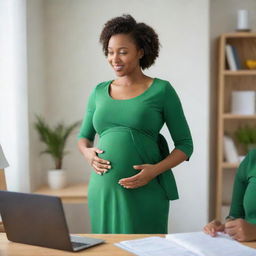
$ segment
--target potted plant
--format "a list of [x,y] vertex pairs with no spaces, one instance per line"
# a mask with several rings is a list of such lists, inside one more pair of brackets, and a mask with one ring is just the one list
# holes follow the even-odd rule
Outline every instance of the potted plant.
[[62,169],[63,160],[64,156],[68,153],[65,149],[66,143],[69,136],[73,130],[79,126],[81,122],[79,121],[67,126],[62,122],[57,124],[55,127],[51,128],[42,117],[36,115],[36,122],[33,124],[38,133],[40,138],[40,141],[44,143],[46,147],[40,154],[49,154],[52,158],[54,162],[55,168],[48,171],[48,184],[50,188],[54,189],[58,189],[62,188],[66,186],[67,180],[66,171]]
[[235,133],[236,138],[238,142],[244,145],[247,151],[247,152],[251,150],[256,148],[256,127],[255,127],[243,126],[245,127],[240,127]]

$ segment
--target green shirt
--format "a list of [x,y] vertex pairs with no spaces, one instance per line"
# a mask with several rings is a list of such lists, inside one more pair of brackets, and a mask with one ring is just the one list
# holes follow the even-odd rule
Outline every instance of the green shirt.
[[231,207],[229,215],[236,218],[242,218],[251,223],[256,224],[256,150],[251,150],[247,155],[240,165],[237,171],[233,188],[233,191]]
[[92,233],[137,233],[142,234],[149,233],[153,234],[166,233],[169,213],[169,200],[173,200],[178,198],[175,180],[171,172],[167,171],[159,175],[144,186],[133,189],[127,189],[117,184],[120,179],[137,175],[138,171],[133,168],[134,165],[159,163],[169,152],[167,145],[159,133],[162,127],[166,123],[174,143],[174,147],[184,152],[189,159],[193,150],[193,144],[189,128],[178,95],[168,81],[155,78],[150,87],[140,95],[129,99],[121,100],[113,99],[109,93],[110,86],[112,81],[103,82],[96,86],[89,99],[85,116],[80,131],[79,138],[86,138],[93,141],[96,133],[100,136],[96,146],[104,151],[99,157],[110,161],[111,169],[103,175],[98,175],[94,172],[91,173],[88,191],[88,202]]

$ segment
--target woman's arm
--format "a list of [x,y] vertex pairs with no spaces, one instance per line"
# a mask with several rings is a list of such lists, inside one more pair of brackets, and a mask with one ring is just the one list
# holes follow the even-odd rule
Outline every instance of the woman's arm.
[[[255,167],[255,156],[253,151],[250,151],[240,165],[237,171],[233,188],[232,200],[231,207],[229,215],[233,216],[237,219],[227,222],[225,225],[225,232],[235,239],[239,241],[249,241],[256,240],[256,224],[249,223],[245,219],[246,215],[245,214],[245,210],[248,206],[249,209],[252,206],[247,204],[254,204],[255,200],[255,189],[250,189],[250,185],[253,186],[253,183],[249,182],[250,173]],[[248,198],[251,198],[249,202]]]
[[154,165],[154,169],[155,169],[156,176],[162,173],[167,170],[172,168],[178,165],[186,160],[187,160],[187,155],[182,151],[178,149],[174,149],[167,157],[158,163]]
[[245,175],[248,165],[248,154],[246,157],[239,166],[237,170],[233,186],[231,205],[229,215],[235,218],[245,218],[245,214],[244,207],[243,203],[244,197],[248,183],[247,179]]
[[132,189],[140,187],[145,185],[157,176],[167,170],[171,168],[176,166],[187,159],[187,158],[186,154],[181,151],[177,149],[174,149],[169,156],[168,156],[163,160],[156,164],[146,164],[133,166],[134,168],[135,169],[140,171],[139,173],[131,177],[119,180],[119,184],[126,188]]
[[85,149],[93,147],[93,142],[86,138],[80,138],[78,141],[78,145],[79,151],[83,154]]
[[103,153],[103,150],[101,150],[95,147],[93,147],[93,142],[86,138],[80,138],[78,142],[78,147],[80,151],[89,164],[90,165],[92,166],[97,174],[102,175],[102,174],[107,172],[111,167],[110,162],[107,160],[102,159],[97,156],[97,154]]
[[145,185],[157,176],[162,173],[178,165],[184,161],[189,159],[193,151],[193,143],[190,131],[185,116],[183,112],[182,106],[178,96],[172,86],[169,84],[166,86],[162,96],[161,102],[163,102],[163,116],[169,130],[172,138],[174,142],[175,148],[170,154],[161,161],[156,164],[148,164],[138,165],[134,166],[134,169],[141,170],[139,173],[131,177],[119,180],[119,184],[127,188],[136,188]]
[[87,161],[94,169],[97,174],[101,175],[106,172],[111,168],[110,163],[108,160],[101,159],[96,155],[103,152],[102,150],[95,147],[93,147],[93,143],[96,132],[94,128],[93,121],[93,117],[96,107],[96,87],[91,94],[89,98],[87,106],[85,115],[82,123],[78,137],[79,138],[78,142],[78,146],[79,150]]

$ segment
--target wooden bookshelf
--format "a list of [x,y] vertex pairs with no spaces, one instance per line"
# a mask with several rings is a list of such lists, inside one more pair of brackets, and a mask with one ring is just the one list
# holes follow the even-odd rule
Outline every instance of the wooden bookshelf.
[[243,70],[233,71],[227,70],[223,70],[222,73],[223,75],[228,76],[243,76],[254,75],[252,76],[256,75],[256,71],[254,70]]
[[240,163],[232,163],[226,162],[222,162],[222,168],[225,169],[234,169],[238,168],[239,164]]
[[244,119],[256,119],[256,115],[237,115],[226,113],[221,116],[225,119],[235,119],[233,120],[239,119],[237,120]]
[[[227,134],[233,138],[240,155],[245,155],[247,152],[235,141],[234,136],[235,131],[240,127],[246,125],[256,125],[256,115],[236,115],[231,113],[231,99],[232,91],[247,90],[251,90],[256,91],[256,70],[249,70],[245,65],[245,60],[250,59],[256,60],[256,33],[243,32],[245,33],[234,33],[224,34],[220,36],[219,41],[218,79],[218,91],[217,104],[218,108],[217,113],[217,141],[216,188],[216,197],[215,218],[220,220],[224,218],[223,213],[223,208],[227,208],[227,205],[230,205],[231,201],[232,188],[233,180],[235,176],[235,173],[240,163],[228,163],[224,158],[224,151],[223,144],[224,135]],[[226,61],[225,46],[229,44],[235,47],[241,63],[241,69],[236,71],[230,71]]]
[[79,184],[75,184],[69,185],[66,187],[62,189],[51,189],[47,186],[44,186],[34,191],[34,193],[39,194],[49,195],[54,196],[60,197],[63,203],[86,203],[87,201],[88,188],[88,184],[86,183],[83,183]]

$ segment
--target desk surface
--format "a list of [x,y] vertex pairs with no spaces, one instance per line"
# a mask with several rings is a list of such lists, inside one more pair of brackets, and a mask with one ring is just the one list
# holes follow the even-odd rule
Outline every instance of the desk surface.
[[46,186],[42,187],[35,191],[34,192],[34,193],[41,194],[56,196],[60,197],[63,203],[83,203],[87,202],[87,198],[88,184],[84,183],[80,183],[82,184],[77,184],[69,185],[66,187],[62,189],[57,189],[55,190],[50,188]]
[[[124,240],[128,240],[146,237],[153,236],[144,234],[140,235],[134,234],[129,235],[103,234],[82,234],[85,236],[100,238],[105,240],[105,243],[76,253],[68,252],[59,250],[51,249],[35,246],[26,245],[24,244],[14,243],[7,240],[5,233],[0,233],[0,255],[3,256],[61,256],[76,255],[76,256],[80,255],[95,256],[129,256],[134,255],[113,245],[113,243],[119,242]],[[164,236],[162,235],[156,235],[159,236]]]
[[[119,242],[124,240],[128,240],[141,238],[146,237],[153,236],[153,235],[141,234],[129,234],[131,235],[123,234],[83,234],[84,236],[88,235],[90,237],[100,238],[104,239],[107,243],[100,245],[96,246],[77,253],[68,252],[40,247],[10,242],[7,239],[5,234],[1,232],[0,237],[0,255],[3,256],[61,256],[76,255],[76,256],[80,255],[97,256],[129,256],[134,255],[113,245],[113,243]],[[253,248],[256,248],[256,242],[243,243]],[[165,236],[163,235],[154,235],[155,236]]]

